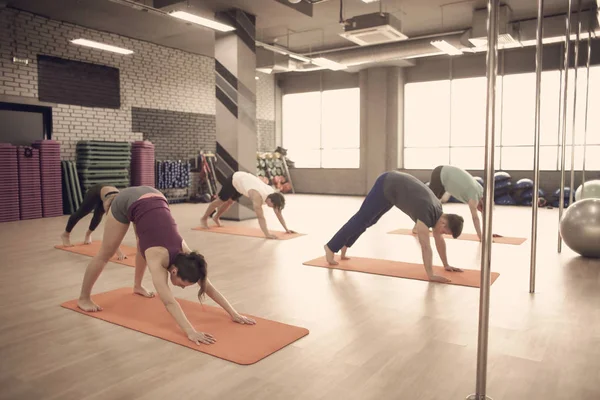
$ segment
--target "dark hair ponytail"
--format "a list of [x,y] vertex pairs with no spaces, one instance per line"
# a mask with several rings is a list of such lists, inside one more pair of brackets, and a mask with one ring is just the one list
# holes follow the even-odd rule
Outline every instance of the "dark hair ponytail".
[[207,276],[207,263],[203,255],[202,255],[194,251],[190,253],[180,253],[175,257],[174,264],[177,268],[177,276],[181,279],[188,282],[197,283],[200,285],[199,298],[205,293]]

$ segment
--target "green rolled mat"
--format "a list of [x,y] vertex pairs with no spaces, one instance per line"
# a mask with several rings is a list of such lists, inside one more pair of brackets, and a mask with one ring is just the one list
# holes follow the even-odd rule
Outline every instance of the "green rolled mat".
[[71,185],[71,181],[69,175],[69,169],[67,161],[61,161],[61,166],[63,190],[64,195],[63,202],[63,209],[64,213],[68,214],[72,214],[75,212],[74,199]]
[[102,179],[94,179],[82,181],[82,185],[86,190],[95,185],[100,184],[114,186],[118,188],[123,188],[128,187],[130,183],[129,179],[112,179],[108,178]]
[[119,154],[112,151],[107,151],[106,154],[101,154],[94,152],[78,152],[77,156],[77,160],[103,161],[124,160],[130,160],[132,156],[128,153]]
[[92,169],[101,168],[126,168],[130,167],[131,162],[128,160],[121,161],[117,160],[83,160],[77,159],[77,167],[80,169],[85,169],[94,168]]
[[131,153],[129,149],[119,149],[103,148],[93,149],[87,148],[83,149],[77,148],[77,157],[79,158],[89,156],[103,156],[124,157],[131,158]]
[[73,190],[75,202],[75,208],[78,209],[83,201],[83,196],[80,183],[78,177],[77,169],[75,163],[72,161],[67,161],[70,169],[71,181],[73,186]]
[[113,169],[100,170],[98,169],[83,169],[79,168],[79,176],[83,179],[89,179],[98,177],[101,178],[116,178],[121,179],[129,176],[128,170],[124,169],[117,170]]
[[81,140],[77,142],[77,148],[82,147],[100,147],[107,148],[105,147],[118,148],[124,148],[131,149],[131,142],[103,141],[91,141]]

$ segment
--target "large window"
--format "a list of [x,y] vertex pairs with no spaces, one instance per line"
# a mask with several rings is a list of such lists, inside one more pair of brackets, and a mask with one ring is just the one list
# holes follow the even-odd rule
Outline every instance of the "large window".
[[330,90],[319,92],[297,93],[284,95],[282,102],[282,131],[283,147],[287,149],[289,158],[294,161],[297,168],[359,168],[360,164],[360,91],[358,87],[348,89]]
[[[405,86],[405,137],[404,168],[427,169],[447,163],[469,169],[483,169],[485,151],[486,77],[429,82],[410,83]],[[533,170],[535,107],[535,73],[500,76],[497,80],[495,159],[496,169],[513,170]],[[540,155],[540,170],[558,170],[561,163],[560,145],[562,141],[559,118],[561,114],[560,103],[561,71],[544,71],[542,77]],[[595,112],[600,104],[600,67],[592,67],[590,71],[589,94],[589,109],[587,123],[587,146],[585,150],[586,169],[600,170],[600,136],[594,133],[600,131],[600,113]],[[583,165],[586,97],[586,69],[581,67],[578,78],[575,129],[575,169],[581,169]],[[570,170],[572,147],[574,89],[574,70],[569,70],[567,130],[565,166]]]

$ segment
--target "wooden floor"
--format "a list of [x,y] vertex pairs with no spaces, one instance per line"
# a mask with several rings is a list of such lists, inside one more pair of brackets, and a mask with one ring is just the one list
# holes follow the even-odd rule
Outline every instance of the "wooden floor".
[[[187,243],[207,256],[211,279],[239,311],[308,328],[311,334],[252,366],[241,366],[59,307],[60,303],[78,297],[83,274],[89,258],[54,249],[68,217],[61,217],[0,224],[0,389],[0,399],[159,399],[238,399],[331,399],[335,400],[436,399],[463,399],[475,389],[479,289],[303,266],[302,262],[322,255],[322,246],[360,205],[361,197],[290,195],[285,212],[290,228],[310,234],[294,240],[275,241],[192,231],[206,205],[176,204],[171,208]],[[540,216],[537,294],[529,294],[529,241],[520,246],[494,244],[492,269],[502,274],[492,287],[487,394],[496,400],[600,399],[600,261],[579,258],[567,248],[557,254],[557,210],[541,209]],[[385,234],[392,229],[411,226],[409,219],[394,208],[360,239],[349,255],[421,262],[419,246],[413,237]],[[495,207],[494,233],[529,237],[531,212],[529,208]],[[476,242],[448,240],[450,264],[466,268],[479,269],[480,245]],[[133,268],[110,263],[96,285],[95,293],[132,285]],[[450,204],[445,209],[466,216],[465,232],[474,232],[466,206]],[[196,288],[172,289],[177,297],[196,301]],[[73,241],[81,240],[89,222],[89,216],[74,229]],[[270,226],[280,229],[272,212],[266,212]],[[123,243],[135,245],[132,228]],[[94,237],[101,240],[102,224]],[[256,225],[256,219],[240,223]],[[146,286],[153,287],[147,273]]]

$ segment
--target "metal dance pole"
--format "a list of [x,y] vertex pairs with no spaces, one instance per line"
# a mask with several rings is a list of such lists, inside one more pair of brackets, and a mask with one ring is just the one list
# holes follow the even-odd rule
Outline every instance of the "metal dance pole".
[[588,126],[589,93],[589,77],[590,71],[591,49],[592,32],[591,31],[592,24],[594,23],[594,13],[589,10],[588,35],[587,50],[586,71],[586,86],[585,123],[583,145],[583,154],[582,177],[582,190],[581,197],[584,198],[585,185],[586,157],[587,136]]
[[541,92],[541,83],[543,64],[543,18],[544,0],[538,0],[538,12],[536,42],[536,88],[535,111],[534,153],[534,183],[532,205],[531,249],[530,268],[530,285],[529,292],[534,294],[535,290],[537,244],[537,222],[538,210],[539,188],[539,160],[540,138],[540,114]]
[[571,12],[572,0],[568,0],[568,9],[566,17],[565,50],[563,72],[563,90],[562,113],[562,129],[561,152],[561,178],[560,187],[559,210],[558,243],[558,252],[560,253],[562,249],[562,238],[560,234],[560,220],[561,222],[564,206],[564,194],[565,172],[566,140],[566,122],[568,102],[567,103],[568,89],[568,76],[570,56],[570,42],[571,20]]
[[478,345],[476,392],[466,398],[470,400],[485,400],[490,398],[486,396],[487,362],[489,325],[489,302],[492,235],[492,218],[494,199],[494,182],[495,120],[496,80],[498,65],[498,26],[499,0],[488,0],[487,40],[488,44],[487,59],[487,93],[485,159],[485,177],[483,233],[481,264],[481,276],[479,314]]
[[572,142],[571,163],[570,186],[569,206],[573,203],[575,190],[575,153],[576,121],[577,117],[576,113],[577,107],[577,94],[578,72],[579,50],[581,23],[581,0],[578,0],[577,28],[574,52],[574,89],[573,108],[572,131]]

